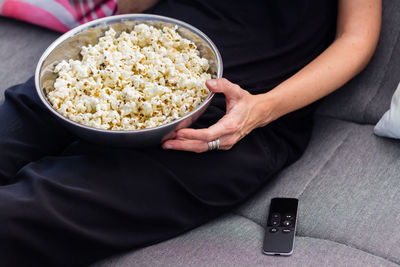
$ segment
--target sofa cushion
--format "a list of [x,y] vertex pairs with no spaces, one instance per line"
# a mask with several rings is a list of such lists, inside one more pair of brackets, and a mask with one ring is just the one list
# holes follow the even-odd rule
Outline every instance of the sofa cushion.
[[383,114],[390,106],[390,100],[400,79],[400,12],[400,1],[396,0],[383,0],[383,7],[382,29],[379,43],[375,55],[366,69],[343,87],[328,97],[323,100],[318,110],[319,114],[360,123],[376,124]]
[[0,17],[0,37],[1,35],[0,50],[0,104],[4,101],[4,89],[13,85],[25,82],[30,76],[34,75],[34,72],[39,59],[45,50],[60,34],[43,28],[7,18]]
[[361,250],[328,240],[309,237],[296,237],[294,254],[290,257],[268,256],[261,253],[264,230],[261,226],[245,218],[235,215],[228,215],[178,237],[137,251],[117,256],[93,265],[93,267],[146,266],[152,267],[163,266],[286,266],[398,266],[392,262],[365,252]]
[[400,141],[377,137],[373,133],[373,126],[359,124],[317,116],[315,129],[311,143],[301,159],[282,172],[267,185],[253,198],[239,208],[236,212],[262,225],[265,221],[270,199],[274,197],[296,197],[300,199],[299,210],[298,235],[326,239],[360,249],[400,264]]
[[380,136],[400,139],[400,82],[392,98],[390,109],[386,112],[376,125],[374,129],[374,133]]

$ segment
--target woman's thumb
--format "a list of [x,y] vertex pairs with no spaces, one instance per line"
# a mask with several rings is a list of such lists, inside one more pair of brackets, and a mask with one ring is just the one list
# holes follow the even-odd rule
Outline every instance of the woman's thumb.
[[206,82],[206,86],[213,92],[218,93],[224,93],[225,95],[228,94],[233,93],[240,87],[224,78],[219,78],[221,79],[213,79],[209,80]]

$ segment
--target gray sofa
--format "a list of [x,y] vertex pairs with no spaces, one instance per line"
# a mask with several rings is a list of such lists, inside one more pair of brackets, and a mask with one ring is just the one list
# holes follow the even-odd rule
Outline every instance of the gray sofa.
[[[373,127],[389,106],[391,97],[400,79],[400,0],[384,0],[383,27],[378,49],[367,69],[338,91],[325,99],[320,106],[315,117],[315,128],[311,143],[301,159],[281,172],[253,197],[236,210],[194,230],[170,240],[108,259],[93,265],[102,267],[109,266],[400,266],[400,142],[374,136]],[[44,29],[0,17],[0,89],[25,81],[34,71],[35,65],[44,50],[59,34]],[[261,253],[265,222],[270,199],[277,196],[300,198],[299,215],[294,254],[289,257],[266,256]]]

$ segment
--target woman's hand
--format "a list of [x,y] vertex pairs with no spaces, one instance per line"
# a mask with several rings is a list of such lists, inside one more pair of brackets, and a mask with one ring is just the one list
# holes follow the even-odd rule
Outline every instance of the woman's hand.
[[252,95],[238,86],[229,82],[225,79],[211,80],[207,82],[207,87],[214,92],[224,93],[226,97],[227,109],[226,114],[220,121],[206,129],[183,129],[178,131],[176,139],[168,140],[163,143],[163,148],[200,152],[208,151],[208,142],[220,138],[220,149],[226,150],[230,148],[255,128],[263,126],[276,119],[295,110],[302,108],[334,91],[348,81],[363,69],[372,57],[378,41],[380,30],[382,5],[381,0],[340,0],[338,10],[338,22],[335,40],[325,51],[295,74],[265,94]]
[[381,0],[339,0],[338,23],[335,41],[320,55],[288,79],[266,93],[257,95],[252,95],[238,86],[225,79],[211,80],[207,82],[207,87],[213,92],[225,94],[227,107],[226,115],[215,124],[206,129],[182,129],[178,131],[175,139],[168,140],[163,143],[163,148],[191,151],[200,153],[208,150],[208,142],[220,138],[220,149],[228,150],[255,128],[263,126],[284,115],[301,108],[327,95],[343,85],[364,68],[372,56],[378,42],[381,20]]
[[172,149],[190,151],[199,153],[208,151],[208,142],[220,138],[220,145],[219,149],[224,150],[228,150],[255,128],[261,126],[267,115],[263,114],[263,120],[257,115],[258,111],[257,107],[260,101],[256,95],[252,95],[248,92],[237,85],[232,83],[226,79],[219,79],[209,80],[205,83],[209,89],[216,93],[221,93],[225,94],[226,102],[226,114],[215,124],[205,129],[195,129],[187,128],[177,131],[177,137],[164,142],[162,146],[165,149]]

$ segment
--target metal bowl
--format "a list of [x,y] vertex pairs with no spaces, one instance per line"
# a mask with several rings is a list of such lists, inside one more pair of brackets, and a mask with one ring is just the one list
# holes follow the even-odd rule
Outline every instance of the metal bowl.
[[131,14],[123,15],[113,16],[95,20],[75,28],[64,34],[51,44],[42,55],[38,63],[35,74],[35,83],[37,92],[42,102],[55,117],[72,132],[83,139],[100,144],[105,145],[119,147],[139,147],[155,145],[159,144],[165,140],[174,137],[176,130],[190,126],[206,109],[209,105],[215,93],[210,93],[200,106],[184,116],[166,124],[155,127],[136,130],[105,130],[87,126],[73,121],[59,113],[52,107],[46,95],[46,88],[53,88],[55,80],[58,76],[53,71],[55,66],[64,59],[80,59],[79,53],[82,46],[93,45],[97,43],[99,38],[112,26],[117,34],[124,30],[129,31],[137,24],[144,23],[159,28],[165,26],[173,27],[177,25],[179,34],[184,37],[194,42],[199,50],[201,56],[209,59],[210,71],[213,78],[221,78],[223,70],[222,59],[218,50],[211,40],[203,33],[196,28],[184,22],[167,17],[155,15],[143,14]]

